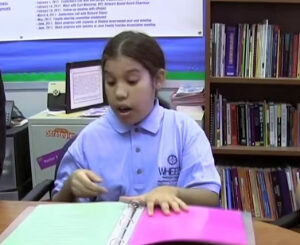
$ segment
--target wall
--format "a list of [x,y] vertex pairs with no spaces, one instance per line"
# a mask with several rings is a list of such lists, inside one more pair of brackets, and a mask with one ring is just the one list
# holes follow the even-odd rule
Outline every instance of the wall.
[[[24,83],[20,82],[20,83],[15,82],[13,83],[4,83],[6,96],[6,100],[14,100],[16,105],[24,115],[25,117],[29,117],[47,108],[47,83]],[[170,81],[167,81],[163,89],[159,93],[160,97],[167,101],[170,101],[170,96],[174,90],[175,90],[180,86],[184,84],[184,86],[204,86],[204,81],[179,81],[174,80]]]

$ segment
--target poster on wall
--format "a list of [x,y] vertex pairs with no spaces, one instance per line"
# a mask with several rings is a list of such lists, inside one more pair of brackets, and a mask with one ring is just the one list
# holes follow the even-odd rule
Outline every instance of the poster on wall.
[[95,0],[16,0],[12,1],[6,0],[0,0],[0,23],[6,23],[5,26],[1,24],[0,41],[36,40],[49,39],[61,39],[110,37],[124,30],[133,30],[145,32],[151,36],[160,37],[199,37],[203,36],[203,0]]

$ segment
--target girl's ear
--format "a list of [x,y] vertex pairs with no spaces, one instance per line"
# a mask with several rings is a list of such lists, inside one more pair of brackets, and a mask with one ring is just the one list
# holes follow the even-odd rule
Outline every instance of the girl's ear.
[[163,87],[164,84],[166,79],[166,73],[165,69],[161,69],[163,68],[159,69],[156,75],[155,82],[155,89],[158,90]]

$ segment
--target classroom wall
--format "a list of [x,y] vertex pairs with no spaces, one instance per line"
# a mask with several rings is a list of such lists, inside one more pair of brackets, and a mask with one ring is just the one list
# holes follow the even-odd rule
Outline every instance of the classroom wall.
[[[6,96],[6,100],[14,100],[16,105],[24,115],[27,118],[47,108],[47,83],[25,83],[19,82],[21,83],[4,83]],[[173,81],[167,81],[163,89],[159,92],[159,96],[170,103],[170,97],[173,91],[177,89],[180,85],[189,86],[204,86],[204,81],[177,81],[171,80]]]

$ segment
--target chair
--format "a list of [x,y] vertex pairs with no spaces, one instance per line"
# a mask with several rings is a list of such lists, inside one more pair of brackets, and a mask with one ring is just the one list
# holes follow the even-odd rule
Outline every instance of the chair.
[[283,216],[274,221],[273,224],[281,227],[288,228],[288,229],[293,228],[300,224],[300,209],[289,214]]
[[6,130],[5,121],[6,123],[5,104],[5,94],[4,87],[1,75],[1,70],[0,73],[0,177],[1,175],[3,166],[3,162],[5,157],[5,143],[6,139],[5,135]]
[[[39,201],[48,191],[50,194],[50,201],[51,199],[51,192],[54,187],[54,181],[55,180],[47,179],[38,184],[28,193],[24,196],[22,200],[25,201]],[[55,177],[54,179],[56,178],[58,168],[63,157],[66,152],[71,145],[74,141],[76,139],[77,135],[70,139],[69,139],[61,149],[60,154],[59,154],[55,170]]]
[[[299,210],[292,212],[281,217],[274,222],[272,223],[274,224],[281,227],[288,228],[293,228],[299,225],[300,225],[300,208]],[[300,206],[300,184],[299,182],[296,188],[295,187],[296,197],[297,202]]]

